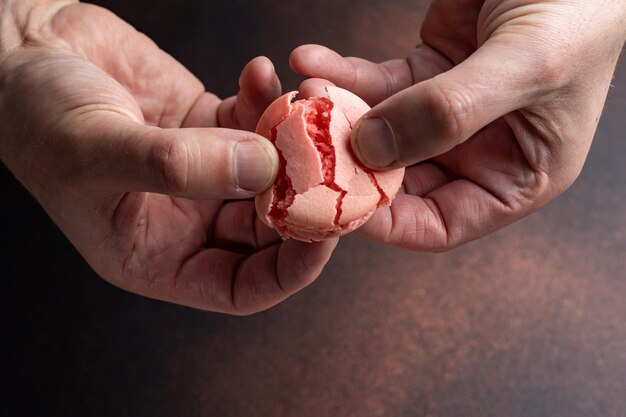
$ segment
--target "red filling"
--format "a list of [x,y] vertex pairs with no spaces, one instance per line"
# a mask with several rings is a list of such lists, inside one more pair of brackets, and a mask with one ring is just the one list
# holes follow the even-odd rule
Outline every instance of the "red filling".
[[296,193],[293,187],[291,180],[286,173],[286,161],[281,151],[276,145],[277,129],[278,124],[272,128],[270,140],[276,147],[279,158],[279,170],[273,188],[273,201],[272,206],[268,214],[268,216],[281,234],[285,231],[285,227],[282,221],[287,215],[287,209],[293,203]]
[[330,113],[333,106],[332,102],[325,98],[308,99],[302,102],[305,106],[305,118],[307,125],[307,132],[320,154],[324,179],[324,184],[334,190],[339,191],[334,181],[336,159],[333,145],[331,141],[329,129],[330,119]]
[[307,123],[307,132],[320,154],[322,165],[322,169],[324,180],[323,184],[334,191],[340,192],[336,205],[336,214],[334,220],[334,224],[338,224],[340,218],[342,213],[342,205],[343,199],[347,192],[339,187],[334,181],[335,175],[336,159],[335,150],[331,139],[329,127],[331,119],[331,111],[333,107],[333,103],[326,98],[315,98],[302,101],[305,106],[305,119]]

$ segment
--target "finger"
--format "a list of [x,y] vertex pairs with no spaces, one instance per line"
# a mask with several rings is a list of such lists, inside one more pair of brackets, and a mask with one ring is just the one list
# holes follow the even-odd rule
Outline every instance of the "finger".
[[326,91],[326,87],[330,86],[334,86],[335,84],[329,81],[324,79],[314,78],[309,78],[302,82],[299,87],[299,97],[303,99],[307,99],[313,97],[324,97],[328,94]]
[[218,247],[241,253],[245,253],[256,252],[271,245],[281,242],[281,239],[277,232],[265,225],[256,214],[254,201],[247,200],[245,201],[235,201],[224,204],[217,215],[214,219],[212,233],[206,245],[214,247]]
[[327,79],[340,87],[350,90],[364,99],[368,104],[373,105],[377,104],[388,97],[412,85],[413,81],[410,67],[406,60],[397,59],[378,64],[362,59],[351,57],[345,58],[333,51],[320,45],[304,45],[295,49],[291,54],[289,60],[291,68],[296,72],[308,77]]
[[372,240],[405,248],[420,251],[440,251],[450,248],[456,241],[460,242],[463,239],[451,237],[448,231],[448,227],[441,215],[436,204],[429,204],[427,199],[399,192],[394,200],[392,205],[379,208],[363,226],[357,232]]
[[465,61],[447,72],[397,93],[374,108],[362,118],[353,131],[352,144],[357,157],[367,166],[378,169],[407,166],[444,153],[470,137],[483,127],[500,117],[531,103],[541,90],[538,71],[539,65],[521,51],[495,41],[489,41]]
[[233,300],[237,311],[246,313],[252,311],[268,308],[278,303],[312,283],[319,275],[330,257],[338,242],[337,238],[315,243],[305,243],[290,239],[279,245],[268,248],[252,256],[240,265],[239,272],[233,287]]
[[387,207],[377,210],[370,220],[359,229],[360,233],[374,240],[410,249],[422,251],[444,251],[486,235],[507,225],[526,215],[532,210],[538,208],[539,203],[532,207],[527,207],[522,210],[516,210],[493,194],[471,181],[460,179],[446,184],[429,193],[424,198],[407,194],[398,194],[391,207]]
[[411,70],[412,78],[412,84],[416,84],[434,77],[451,69],[454,65],[446,56],[426,43],[421,43],[407,56],[407,62]]
[[190,109],[182,124],[183,128],[194,127],[198,128],[203,127],[217,127],[218,125],[217,112],[219,107],[222,102],[218,97],[211,93],[205,92],[199,96]]
[[408,168],[406,169],[403,181],[403,189],[406,194],[422,197],[449,182],[450,182],[450,176],[439,167],[433,163],[423,163]]
[[249,314],[266,309],[282,301],[311,283],[318,277],[337,243],[337,238],[327,241],[310,244],[291,240],[271,246],[249,257],[218,249],[208,249],[189,259],[180,270],[176,280],[176,288],[159,290],[149,296],[202,309],[237,314]]
[[78,179],[92,190],[94,182],[100,185],[94,192],[112,194],[134,191],[147,191],[194,199],[221,199],[248,198],[265,190],[272,184],[277,171],[278,159],[275,149],[267,139],[253,133],[234,130],[213,128],[201,129],[164,129],[142,125],[119,115],[95,112],[90,115],[79,117],[73,122],[79,126],[69,130],[77,137],[70,150],[75,156],[67,159],[81,165],[70,169],[73,177]]
[[378,209],[365,225],[358,229],[357,232],[373,240],[415,250],[442,250],[449,245],[447,226],[438,210],[432,210],[438,206],[429,205],[425,199],[430,193],[451,182],[450,175],[433,163],[422,163],[406,169],[403,184],[403,191],[397,194],[391,206],[384,206]]
[[271,61],[265,57],[257,57],[249,62],[242,71],[239,81],[240,90],[237,96],[228,98],[219,106],[218,115],[220,126],[254,131],[259,118],[265,110],[281,93],[281,84]]

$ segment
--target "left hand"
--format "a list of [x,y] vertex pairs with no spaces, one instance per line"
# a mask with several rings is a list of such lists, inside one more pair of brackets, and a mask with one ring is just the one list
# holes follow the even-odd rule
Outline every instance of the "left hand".
[[[17,178],[27,187],[91,266],[110,283],[138,294],[203,309],[244,315],[270,307],[312,282],[320,273],[337,240],[311,244],[282,239],[258,220],[251,197],[271,186],[278,166],[277,154],[269,141],[248,131],[224,128],[253,130],[262,111],[282,92],[271,62],[261,57],[252,61],[241,74],[239,96],[223,102],[205,90],[201,83],[179,63],[112,13],[96,6],[74,3],[52,13],[33,13],[28,16],[49,16],[49,20],[33,22],[25,26],[37,29],[23,37],[29,41],[0,57],[0,157]],[[59,4],[54,2],[37,2],[43,6]]]

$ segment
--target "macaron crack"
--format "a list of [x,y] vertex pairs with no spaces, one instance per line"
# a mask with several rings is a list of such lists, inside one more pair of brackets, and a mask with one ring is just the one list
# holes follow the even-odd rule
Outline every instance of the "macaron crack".
[[338,226],[342,211],[342,203],[347,191],[341,188],[335,181],[336,156],[330,133],[331,112],[333,108],[333,104],[329,99],[322,97],[316,97],[301,101],[305,108],[305,119],[307,123],[306,128],[308,136],[313,142],[320,155],[324,180],[323,184],[332,190],[340,193],[337,199],[336,208],[336,214],[333,223]]
[[[286,173],[286,160],[281,150],[276,146],[276,148],[279,158],[279,170],[273,188],[273,194],[272,205],[268,215],[273,221],[279,232],[285,228],[284,221],[288,214],[287,210],[293,203],[296,193],[290,178]],[[277,126],[289,116],[287,116],[271,129],[271,142],[276,145]]]

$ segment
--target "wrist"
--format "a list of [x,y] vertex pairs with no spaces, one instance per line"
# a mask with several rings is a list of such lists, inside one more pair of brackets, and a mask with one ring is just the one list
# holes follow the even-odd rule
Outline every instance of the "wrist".
[[42,28],[61,8],[73,3],[77,3],[79,0],[5,0],[0,3],[0,62],[13,51],[22,47],[30,43],[35,43],[40,37]]

